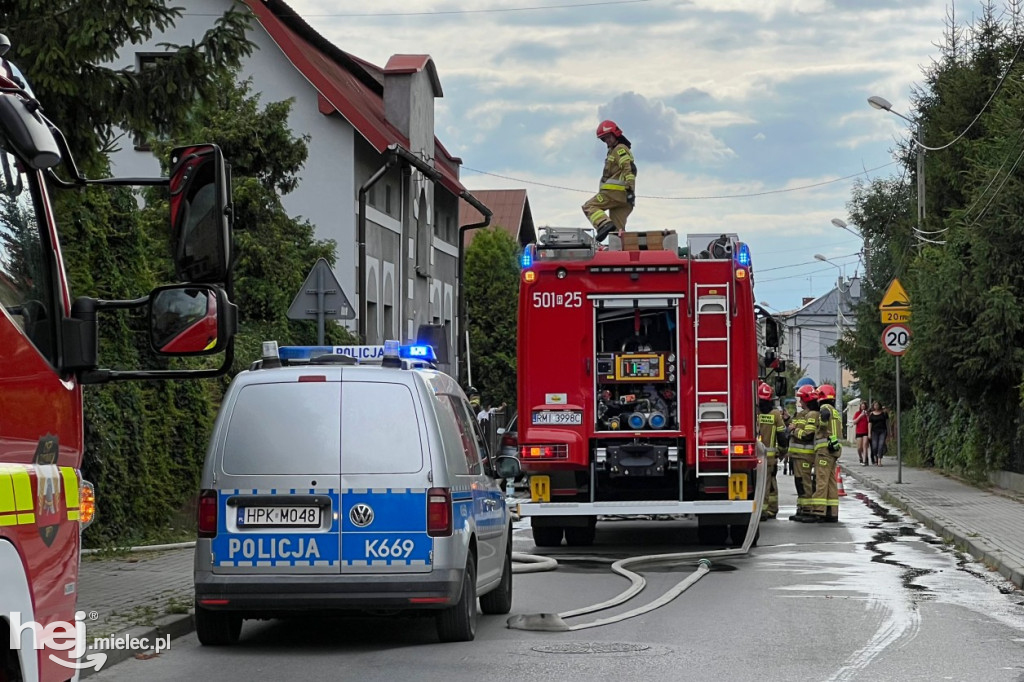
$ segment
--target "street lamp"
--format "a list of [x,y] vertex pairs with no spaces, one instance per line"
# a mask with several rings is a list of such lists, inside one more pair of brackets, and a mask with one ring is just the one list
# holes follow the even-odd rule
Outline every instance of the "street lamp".
[[869,245],[867,237],[862,230],[854,230],[849,227],[846,221],[839,218],[833,218],[830,223],[836,227],[845,230],[863,240],[863,247],[864,267],[865,271],[864,276],[866,282],[869,277],[870,260],[869,255]]
[[[836,300],[836,324],[837,342],[842,336],[842,317],[841,306],[843,290],[842,283],[845,278],[845,274],[842,268],[821,254],[815,254],[814,258],[837,268],[840,272],[840,274],[836,289],[837,293]],[[842,398],[843,382],[842,374],[843,370],[840,358],[837,349],[835,356],[837,371],[837,388],[836,407],[840,414],[842,419],[842,423],[845,424],[845,416],[842,416],[843,412],[843,402]]]
[[895,115],[914,125],[916,129],[916,135],[915,139],[917,168],[917,189],[918,197],[917,201],[918,217],[916,230],[918,238],[927,241],[934,241],[921,236],[928,233],[924,232],[925,207],[924,150],[921,124],[892,109],[891,102],[879,96],[870,96],[867,101],[873,108],[886,111]]

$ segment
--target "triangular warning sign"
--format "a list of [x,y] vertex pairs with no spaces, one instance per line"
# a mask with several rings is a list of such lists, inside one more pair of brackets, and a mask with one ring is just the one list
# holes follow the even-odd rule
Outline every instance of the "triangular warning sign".
[[909,310],[911,306],[908,294],[898,279],[894,278],[887,289],[879,305],[881,311],[898,309]]
[[[314,265],[288,310],[287,317],[293,320],[318,320],[318,314],[322,312],[325,319],[337,319],[346,320],[355,318],[355,311],[349,302],[329,264],[324,258],[320,258]],[[322,300],[318,294],[323,294]]]

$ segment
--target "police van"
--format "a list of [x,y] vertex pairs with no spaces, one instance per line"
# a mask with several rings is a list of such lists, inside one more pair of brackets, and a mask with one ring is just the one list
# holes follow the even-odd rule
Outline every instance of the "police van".
[[202,473],[195,564],[195,616],[198,638],[205,646],[237,642],[244,618],[269,618],[316,611],[416,609],[433,611],[441,641],[471,641],[475,635],[478,602],[484,614],[508,614],[512,601],[511,519],[481,432],[463,391],[450,376],[431,368],[429,347],[401,347],[390,341],[380,366],[364,365],[350,357],[298,348],[280,348],[269,341],[262,359],[233,379],[218,414]]

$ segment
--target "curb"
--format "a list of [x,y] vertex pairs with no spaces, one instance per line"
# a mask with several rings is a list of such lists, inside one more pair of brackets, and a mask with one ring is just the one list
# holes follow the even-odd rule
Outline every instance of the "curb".
[[[158,619],[150,626],[137,626],[121,631],[110,638],[129,638],[140,639],[144,638],[151,642],[158,637],[169,636],[173,640],[190,633],[195,629],[192,611],[188,613],[168,615]],[[95,649],[90,646],[84,658],[93,653],[106,653],[107,659],[101,670],[106,670],[119,663],[135,657],[140,654],[152,653],[152,650],[138,650],[126,648],[120,649]],[[95,668],[87,668],[80,671],[80,680],[89,677],[97,672]]]
[[855,471],[845,470],[846,474],[856,479],[858,483],[875,491],[887,502],[901,509],[945,539],[953,542],[957,549],[969,553],[976,559],[996,568],[1001,575],[1019,588],[1024,589],[1024,566],[1017,564],[1015,560],[1007,559],[1002,551],[994,547],[987,541],[976,534],[936,515],[929,514],[916,509],[913,504],[893,491],[889,485],[858,476]]

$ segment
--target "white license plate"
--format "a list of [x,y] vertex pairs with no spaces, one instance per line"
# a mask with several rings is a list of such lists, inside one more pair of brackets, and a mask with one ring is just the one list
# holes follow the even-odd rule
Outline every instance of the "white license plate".
[[582,425],[582,413],[570,411],[539,411],[532,414],[532,423],[536,425]]
[[248,527],[299,527],[304,528],[319,527],[321,523],[321,508],[316,506],[250,506],[238,508],[238,525]]

